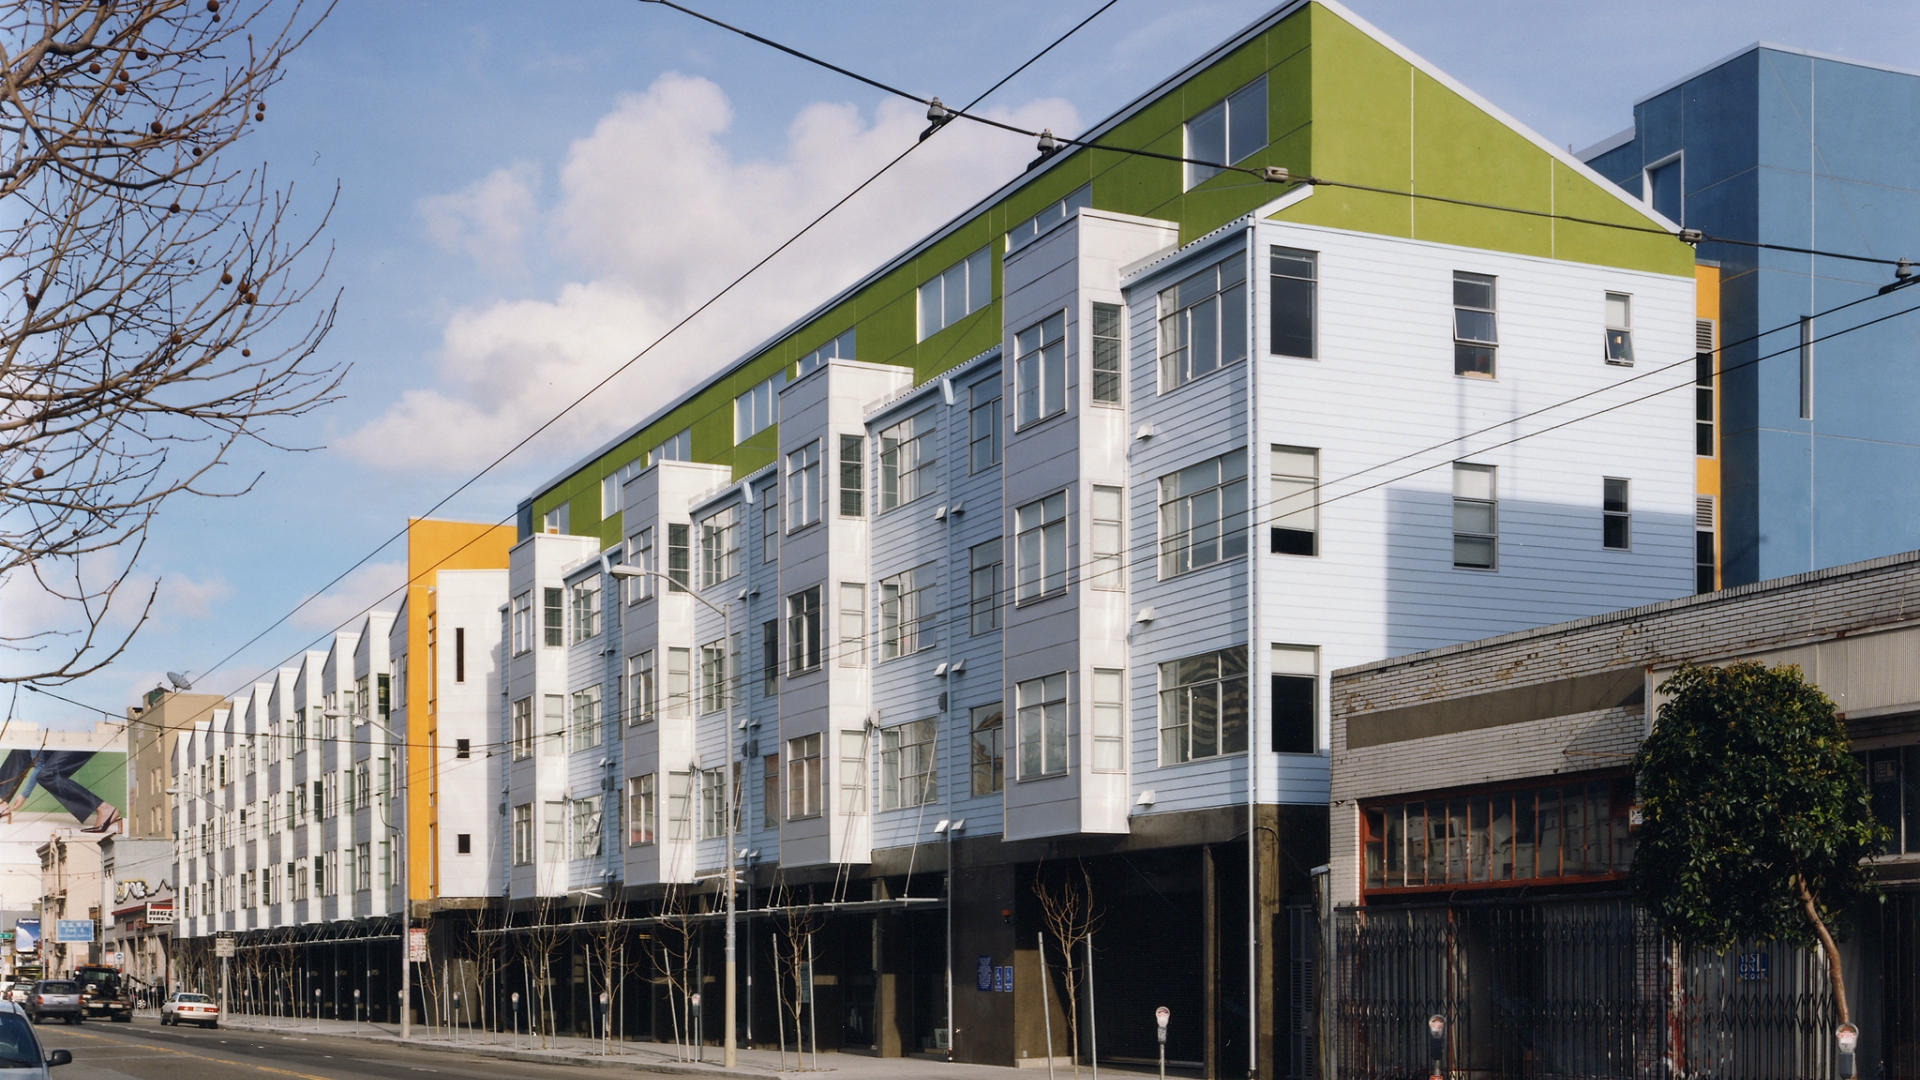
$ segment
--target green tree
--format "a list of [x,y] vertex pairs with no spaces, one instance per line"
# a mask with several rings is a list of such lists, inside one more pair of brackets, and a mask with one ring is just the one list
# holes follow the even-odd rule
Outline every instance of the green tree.
[[1634,890],[1662,929],[1682,942],[1723,952],[1740,939],[1777,940],[1823,948],[1841,1023],[1849,1021],[1849,1011],[1833,929],[1845,908],[1875,891],[1871,867],[1862,861],[1881,848],[1887,831],[1873,818],[1865,785],[1832,702],[1793,665],[1771,667],[1745,660],[1722,667],[1685,665],[1660,686],[1669,699],[1660,707],[1654,729],[1633,760],[1643,812],[1633,863]]

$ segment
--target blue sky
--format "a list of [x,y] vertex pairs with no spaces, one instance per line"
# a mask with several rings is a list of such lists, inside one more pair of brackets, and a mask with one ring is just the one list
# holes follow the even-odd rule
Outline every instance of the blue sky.
[[[402,580],[398,545],[221,669],[209,667],[386,538],[913,140],[924,121],[914,107],[641,0],[344,1],[294,60],[247,150],[295,188],[299,220],[311,222],[337,190],[327,282],[341,308],[324,356],[353,366],[340,402],[277,433],[308,452],[243,451],[226,471],[233,484],[264,474],[246,498],[169,503],[135,572],[161,581],[157,612],[122,662],[61,692],[91,705],[120,710],[168,670],[191,670],[202,691],[234,693]],[[1554,142],[1584,147],[1629,124],[1634,99],[1758,39],[1894,66],[1920,67],[1920,7],[1858,0],[1634,0],[1595,5],[1514,0],[1353,0],[1353,10]],[[1018,136],[955,125],[626,377],[439,512],[439,516],[498,521],[541,481],[1018,172],[1033,148]],[[1098,0],[942,3],[913,0],[690,0],[690,5],[915,92],[965,102],[1095,7]],[[983,105],[1030,126],[1079,131],[1270,8],[1273,0],[1123,0]],[[84,726],[91,716],[45,697],[22,693],[15,714],[46,725]],[[8,627],[29,626],[41,608],[14,585],[0,595]]]

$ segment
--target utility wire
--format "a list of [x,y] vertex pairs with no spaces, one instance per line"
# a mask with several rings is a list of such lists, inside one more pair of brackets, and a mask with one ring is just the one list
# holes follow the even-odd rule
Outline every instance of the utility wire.
[[[922,143],[916,142],[901,152],[677,322],[636,353],[421,514],[423,519],[440,509],[658,347],[663,342],[734,289],[901,162]],[[271,632],[408,532],[404,526],[305,599],[204,671],[215,671]],[[1115,4],[1118,0],[1109,0],[1048,44],[1043,49],[979,95],[964,108],[971,109]],[[354,621],[349,618],[327,634],[334,633]],[[431,570],[446,562],[444,558],[426,569]],[[498,524],[505,524],[513,519],[511,514]],[[313,643],[326,639],[323,633]]]
[[1722,243],[1906,268],[1909,260],[1882,258],[1723,237],[1683,228],[1676,232],[1655,226],[1642,226],[1442,196],[1390,189],[1305,175],[1295,175],[1285,168],[1241,166],[1055,135],[1048,131],[1036,131],[968,111],[972,104],[958,110],[947,109],[936,97],[922,97],[670,0],[640,0],[667,7],[903,99],[929,106],[930,134],[954,118],[963,118],[991,127],[1042,140],[1042,161],[1066,145],[1246,174],[1264,182],[1335,187],[1512,213],[1634,232],[1669,236],[1691,244]]

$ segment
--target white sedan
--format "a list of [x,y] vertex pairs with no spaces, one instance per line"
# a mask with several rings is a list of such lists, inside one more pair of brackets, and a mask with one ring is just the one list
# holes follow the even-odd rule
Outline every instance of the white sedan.
[[191,1023],[210,1028],[218,1027],[219,1008],[212,998],[205,994],[181,992],[171,996],[161,1007],[160,1021],[161,1025]]

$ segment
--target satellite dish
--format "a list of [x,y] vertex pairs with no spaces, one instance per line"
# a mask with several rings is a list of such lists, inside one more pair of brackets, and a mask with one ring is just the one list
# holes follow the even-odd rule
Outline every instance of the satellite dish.
[[188,679],[186,673],[169,671],[165,674],[168,679],[177,691],[188,691],[192,689],[192,684]]

